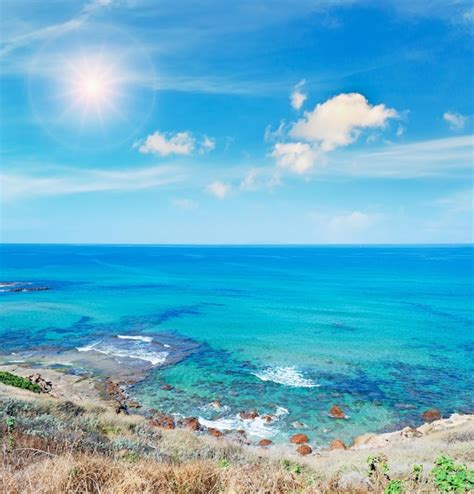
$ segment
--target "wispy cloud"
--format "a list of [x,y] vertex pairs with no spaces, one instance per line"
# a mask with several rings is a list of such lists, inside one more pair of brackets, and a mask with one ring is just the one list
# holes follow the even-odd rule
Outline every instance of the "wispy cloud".
[[467,120],[467,117],[459,113],[455,112],[448,111],[443,114],[443,118],[449,125],[452,131],[453,130],[462,130],[464,127]]
[[306,81],[303,78],[294,88],[294,89],[290,95],[290,99],[291,105],[295,110],[300,110],[307,98],[307,94],[302,91],[303,86],[304,86]]
[[320,170],[321,174],[334,176],[402,179],[449,176],[454,177],[471,177],[474,169],[473,157],[474,147],[474,135],[468,135],[434,140],[430,140],[400,145],[391,144],[370,152],[341,152],[331,158],[331,165]]
[[221,200],[225,198],[230,192],[231,190],[231,186],[230,184],[219,181],[215,181],[207,185],[206,190],[209,193],[217,198]]
[[134,168],[111,170],[64,168],[40,175],[36,173],[4,173],[0,175],[1,197],[3,201],[9,201],[39,197],[66,195],[95,192],[118,191],[130,191],[156,188],[183,180],[183,174],[173,167],[159,166],[144,168]]

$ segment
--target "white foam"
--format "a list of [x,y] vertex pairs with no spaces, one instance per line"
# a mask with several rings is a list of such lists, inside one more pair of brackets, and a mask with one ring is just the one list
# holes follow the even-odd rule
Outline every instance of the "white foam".
[[167,348],[171,348],[171,345],[167,344],[163,344],[163,346]]
[[140,341],[147,342],[149,343],[153,341],[153,338],[148,336],[134,335],[118,335],[116,336],[120,339],[131,340],[135,340]]
[[318,387],[319,385],[312,380],[304,377],[300,371],[294,366],[287,367],[269,367],[261,371],[252,373],[257,377],[263,381],[269,381],[291,387],[298,387],[309,388]]
[[277,423],[282,417],[288,414],[288,410],[282,407],[277,407],[276,412],[271,416],[273,420],[269,423],[264,420],[262,416],[257,417],[254,419],[242,419],[239,414],[234,416],[221,418],[213,420],[209,420],[198,416],[199,423],[206,427],[211,427],[223,431],[229,431],[244,430],[248,436],[262,438],[274,437],[279,431]]
[[92,351],[116,357],[123,357],[141,360],[149,362],[154,366],[156,365],[163,364],[166,360],[167,355],[168,357],[168,352],[155,352],[135,346],[129,349],[118,348],[110,344],[108,345],[101,342],[97,342],[95,343],[75,348],[80,352],[87,352]]

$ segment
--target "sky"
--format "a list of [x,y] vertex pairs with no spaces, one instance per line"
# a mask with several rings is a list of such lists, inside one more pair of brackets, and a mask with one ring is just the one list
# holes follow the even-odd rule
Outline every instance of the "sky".
[[474,91],[474,8],[470,0],[251,0],[230,1],[164,0],[2,0],[0,4],[0,84],[1,242],[18,243],[288,244],[473,243]]

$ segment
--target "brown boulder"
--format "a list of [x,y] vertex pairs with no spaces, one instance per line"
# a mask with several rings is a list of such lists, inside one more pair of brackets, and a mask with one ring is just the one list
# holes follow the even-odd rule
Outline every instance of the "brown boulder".
[[239,414],[240,417],[245,420],[248,420],[257,418],[259,415],[257,411],[253,410],[251,411],[246,411],[248,412],[241,411]]
[[304,456],[308,455],[312,453],[312,448],[309,446],[305,444],[302,444],[304,445],[300,445],[297,449],[297,451],[300,455]]
[[272,443],[272,441],[268,439],[261,439],[258,444],[259,444],[259,446],[265,447],[271,445]]
[[51,382],[46,380],[39,374],[29,375],[28,380],[32,383],[38,385],[43,393],[49,393],[52,389],[52,384]]
[[347,417],[345,413],[339,406],[335,405],[333,405],[330,410],[329,413],[329,415],[333,418],[341,419],[345,419]]
[[159,428],[168,430],[175,429],[175,423],[173,418],[169,416],[164,415],[160,415],[150,420],[150,425],[154,426]]
[[301,444],[308,443],[309,441],[309,439],[307,435],[300,433],[301,434],[296,434],[291,437],[290,442],[294,444]]
[[208,433],[214,437],[218,438],[223,436],[223,434],[220,430],[213,428],[208,428]]
[[441,419],[441,415],[439,410],[435,408],[425,411],[422,415],[422,417],[425,422],[430,423],[436,420],[440,420]]
[[264,415],[262,418],[265,423],[269,423],[272,422],[273,419],[272,416],[271,416],[267,414],[268,415]]
[[131,408],[140,408],[141,406],[139,402],[133,401],[128,401],[127,404],[128,407]]
[[200,423],[196,417],[188,417],[183,420],[183,425],[188,428],[194,431],[197,431],[201,429]]
[[221,401],[219,400],[214,400],[210,405],[212,408],[217,409],[221,409],[222,407]]
[[339,439],[336,439],[331,442],[330,447],[331,450],[346,450],[347,448],[347,447],[343,441]]

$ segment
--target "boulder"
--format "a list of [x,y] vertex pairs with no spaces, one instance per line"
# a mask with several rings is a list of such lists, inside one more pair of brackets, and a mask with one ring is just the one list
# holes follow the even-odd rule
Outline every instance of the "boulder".
[[304,456],[308,455],[312,453],[312,448],[306,444],[302,444],[297,448],[297,452],[301,455]]
[[221,401],[219,400],[214,400],[210,405],[212,408],[217,409],[221,409],[222,407]]
[[293,435],[290,439],[290,442],[294,444],[301,444],[308,443],[309,441],[309,439],[307,435],[300,433],[301,434],[297,434]]
[[29,375],[28,380],[32,383],[38,385],[43,393],[49,393],[52,389],[52,384],[51,382],[46,380],[39,374]]
[[339,439],[336,439],[331,442],[330,447],[331,450],[346,450],[347,448],[347,447],[343,441]]
[[430,423],[436,420],[440,420],[441,418],[441,414],[439,410],[435,408],[425,411],[422,415],[422,417],[425,422]]
[[194,431],[197,431],[201,429],[200,423],[196,417],[188,417],[183,420],[183,425],[188,428]]
[[262,447],[266,447],[272,444],[273,442],[271,440],[267,439],[261,439],[258,444]]
[[333,405],[330,410],[329,413],[329,414],[332,418],[343,419],[347,418],[347,417],[344,411],[337,405]]
[[167,391],[169,391],[175,388],[173,386],[169,384],[164,384],[166,385],[161,386],[161,389]]
[[165,415],[158,415],[158,416],[154,418],[150,421],[150,425],[163,429],[168,430],[175,429],[175,422],[173,418],[169,416]]
[[133,401],[128,401],[127,404],[129,408],[140,408],[141,406],[139,402]]
[[222,437],[223,435],[223,434],[220,430],[213,428],[208,428],[208,433],[212,436],[218,438]]
[[265,423],[271,423],[273,419],[272,416],[271,416],[267,414],[268,415],[264,415],[262,418]]
[[257,418],[259,415],[257,411],[253,410],[251,411],[241,411],[239,414],[240,417],[245,420],[249,420]]

